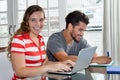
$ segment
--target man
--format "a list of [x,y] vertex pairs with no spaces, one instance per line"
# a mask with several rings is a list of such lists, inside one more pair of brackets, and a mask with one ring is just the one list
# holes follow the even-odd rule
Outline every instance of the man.
[[[47,47],[47,53],[49,60],[54,61],[62,61],[69,60],[69,59],[73,61],[76,61],[77,57],[78,54],[81,49],[85,48],[90,47],[90,46],[84,38],[83,39],[84,32],[86,29],[88,22],[89,24],[89,20],[88,18],[85,14],[78,11],[74,11],[70,13],[66,16],[66,29],[65,29],[60,32],[55,33],[50,36],[48,40]],[[92,58],[92,62],[103,64],[101,63],[110,63],[111,60],[112,59],[106,56],[97,56],[95,52],[93,59]]]

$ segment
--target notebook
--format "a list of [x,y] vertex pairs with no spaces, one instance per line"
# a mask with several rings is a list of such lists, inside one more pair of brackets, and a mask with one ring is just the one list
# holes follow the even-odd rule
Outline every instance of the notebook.
[[113,59],[109,64],[101,64],[95,63],[91,63],[89,66],[102,67],[112,66],[114,63]]
[[107,74],[120,74],[120,66],[110,66],[108,67],[107,68]]
[[79,51],[81,52],[79,52],[77,60],[73,68],[70,72],[56,72],[48,71],[48,73],[59,74],[70,74],[68,75],[73,74],[88,67],[96,50],[97,47],[96,46],[94,47],[85,48],[81,50]]

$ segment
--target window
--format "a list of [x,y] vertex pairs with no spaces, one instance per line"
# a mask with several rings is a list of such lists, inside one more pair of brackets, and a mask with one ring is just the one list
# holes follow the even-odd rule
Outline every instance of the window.
[[84,36],[89,43],[93,46],[98,46],[97,51],[98,55],[102,55],[103,50],[102,47],[103,49],[102,42],[102,34],[103,18],[103,1],[101,0],[83,0],[85,1],[81,0],[71,1],[67,0],[67,14],[72,11],[77,10],[78,10],[85,13],[87,15],[88,15],[90,23],[88,25]]
[[18,24],[20,25],[21,22],[23,17],[24,12],[28,6],[35,4],[39,5],[43,8],[44,8],[46,18],[44,28],[41,33],[42,35],[45,39],[45,44],[47,42],[48,36],[52,35],[51,34],[60,30],[59,25],[59,21],[58,23],[59,18],[59,14],[58,11],[59,13],[58,4],[58,0],[33,0],[35,1],[31,0],[18,0]]
[[[19,28],[19,26],[22,20],[24,12],[28,6],[35,4],[37,4],[44,8],[45,13],[46,17],[44,28],[41,33],[45,39],[44,38],[46,44],[48,38],[52,33],[57,32],[64,28],[65,28],[65,16],[70,12],[74,10],[79,10],[83,12],[87,15],[88,15],[90,20],[90,24],[88,25],[84,36],[92,46],[97,45],[98,47],[97,52],[99,55],[103,55],[99,53],[102,53],[102,35],[103,17],[103,1],[101,0],[78,0],[74,1],[64,0],[9,0],[1,0],[0,3],[0,36],[5,35],[3,36],[7,35],[6,36],[3,40],[1,40],[0,44],[7,44],[3,46],[7,46],[9,33],[10,31],[8,30],[13,30],[13,31]],[[16,6],[15,9],[10,8],[8,7],[11,6]],[[16,29],[12,29],[11,29],[10,25],[14,28],[15,28],[16,25]],[[8,5],[7,7],[7,3],[9,3],[9,6]],[[5,43],[2,42],[5,41]],[[10,18],[7,17],[9,16]],[[3,7],[4,5],[4,9]]]
[[10,35],[10,34],[14,33],[15,30],[18,29],[23,18],[23,15],[27,7],[31,5],[35,5],[35,4],[39,5],[43,8],[44,8],[45,13],[46,17],[44,29],[43,29],[41,34],[45,37],[45,42],[47,42],[47,40],[48,36],[49,36],[53,33],[57,31],[59,31],[60,27],[59,29],[59,13],[58,4],[58,0],[9,0],[11,1],[7,0],[0,0],[0,32],[1,30],[0,34],[0,38],[3,37],[5,37],[0,40],[0,47],[4,47],[2,46],[6,47],[8,43],[8,39]]
[[[0,0],[0,47],[3,47],[7,45],[7,43],[6,43],[8,39],[8,33],[9,35],[8,30],[8,22],[7,17],[8,19],[7,12],[7,0]],[[5,43],[5,44],[4,45],[4,43]]]

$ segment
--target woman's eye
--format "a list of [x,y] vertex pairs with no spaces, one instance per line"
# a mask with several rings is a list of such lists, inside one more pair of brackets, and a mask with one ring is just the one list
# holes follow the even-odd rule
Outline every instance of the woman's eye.
[[39,19],[32,18],[31,20],[30,18],[30,21],[35,22],[36,21],[43,22],[45,20],[43,18]]
[[31,21],[35,21],[35,19],[31,19]]
[[44,20],[43,18],[38,20],[41,22],[45,21]]

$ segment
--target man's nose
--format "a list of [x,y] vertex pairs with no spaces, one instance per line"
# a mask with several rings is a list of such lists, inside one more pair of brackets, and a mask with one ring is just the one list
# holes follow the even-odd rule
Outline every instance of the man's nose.
[[84,31],[81,31],[80,34],[82,37],[84,35]]

